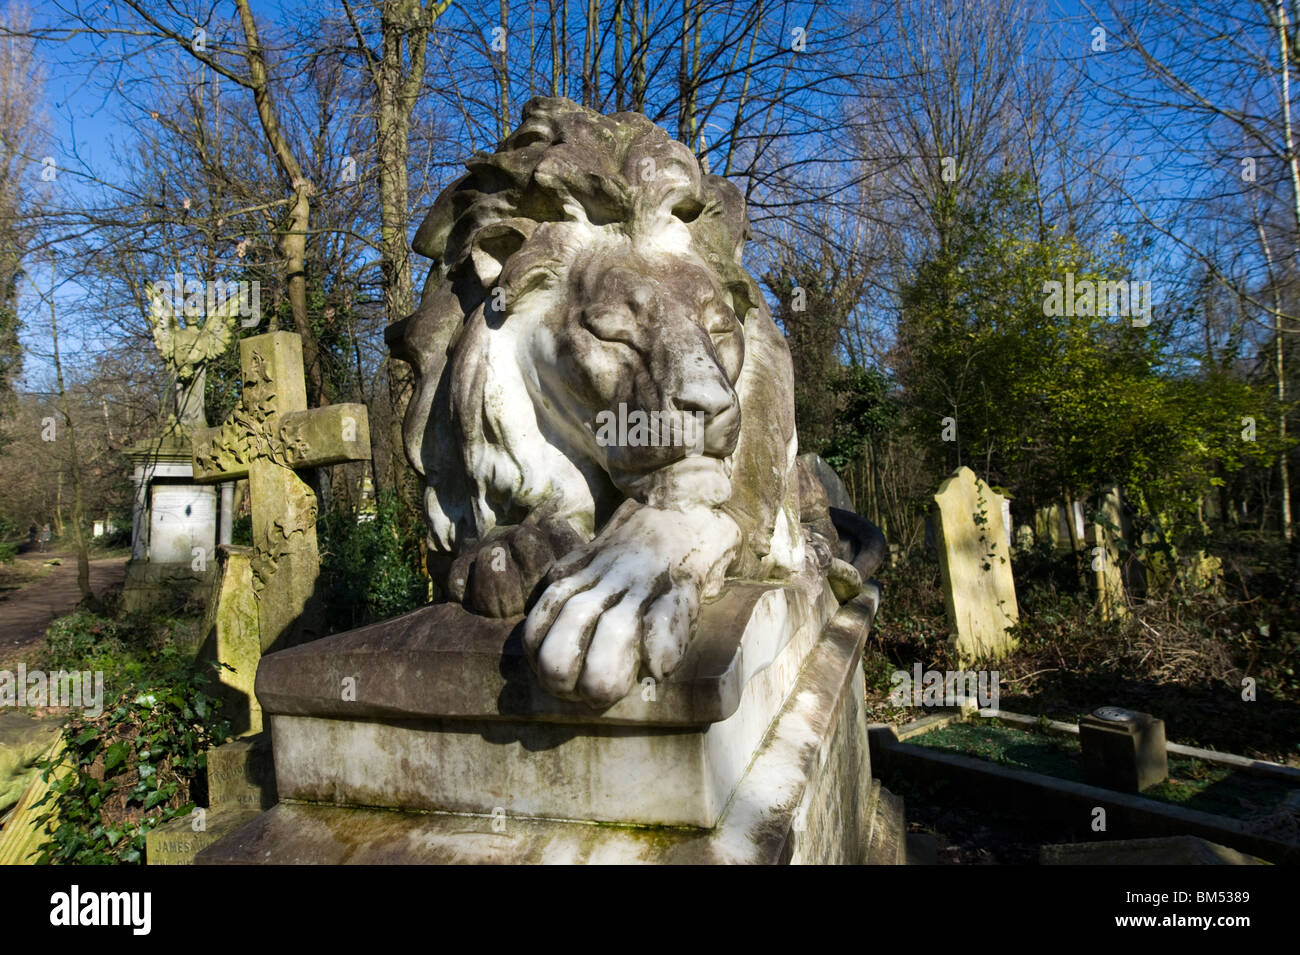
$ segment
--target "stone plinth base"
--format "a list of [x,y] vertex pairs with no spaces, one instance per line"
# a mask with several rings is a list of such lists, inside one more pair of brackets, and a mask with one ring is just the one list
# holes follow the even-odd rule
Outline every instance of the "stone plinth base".
[[122,608],[129,612],[175,612],[192,602],[205,601],[210,595],[216,569],[210,567],[203,571],[194,571],[190,563],[171,563],[140,560],[132,560],[127,562],[126,575],[122,592]]
[[[505,806],[476,813],[438,811],[406,812],[314,802],[284,802],[203,851],[195,861],[201,864],[408,863],[850,863],[902,861],[901,803],[871,781],[859,657],[873,616],[870,604],[854,603],[843,607],[806,653],[794,681],[714,826],[674,826],[594,825],[575,812],[562,819],[512,813]],[[274,716],[277,770],[282,796],[297,770],[283,771],[278,716]],[[507,743],[497,760],[524,761],[527,751]],[[444,726],[406,727],[406,731],[436,737],[450,733]],[[675,735],[702,738],[709,729],[677,727]],[[659,787],[679,787],[679,780],[659,779]],[[557,780],[566,791],[582,780]],[[388,757],[370,750],[369,755],[382,763]],[[518,794],[502,794],[503,801],[518,801]],[[575,740],[581,732],[570,724]],[[695,767],[678,770],[689,776]],[[291,723],[291,736],[301,729]]]

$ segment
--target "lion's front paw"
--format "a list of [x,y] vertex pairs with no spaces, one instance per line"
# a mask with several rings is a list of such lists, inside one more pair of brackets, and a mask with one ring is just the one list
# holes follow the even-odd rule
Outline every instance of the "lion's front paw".
[[448,578],[448,588],[452,597],[474,612],[496,617],[507,617],[523,614],[531,594],[556,560],[583,543],[582,537],[561,519],[511,527],[480,543],[453,563]]
[[631,692],[642,664],[654,678],[662,680],[680,661],[691,635],[699,608],[700,584],[689,574],[672,574],[658,555],[636,547],[599,551],[583,567],[550,583],[526,620],[524,640],[543,688],[557,696],[582,699],[594,707],[610,706]]

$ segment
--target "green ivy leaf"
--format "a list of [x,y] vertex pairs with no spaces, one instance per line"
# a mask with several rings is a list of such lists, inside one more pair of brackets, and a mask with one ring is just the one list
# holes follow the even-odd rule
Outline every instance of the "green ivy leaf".
[[129,745],[123,741],[118,741],[109,746],[105,756],[105,770],[111,770],[124,762],[128,757],[130,750]]

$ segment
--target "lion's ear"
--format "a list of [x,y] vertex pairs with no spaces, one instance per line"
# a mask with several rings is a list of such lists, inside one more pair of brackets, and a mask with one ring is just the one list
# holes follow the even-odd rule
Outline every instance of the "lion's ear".
[[469,257],[473,268],[483,288],[490,289],[497,281],[506,263],[520,248],[536,228],[536,224],[523,219],[512,219],[492,223],[477,230],[470,242]]

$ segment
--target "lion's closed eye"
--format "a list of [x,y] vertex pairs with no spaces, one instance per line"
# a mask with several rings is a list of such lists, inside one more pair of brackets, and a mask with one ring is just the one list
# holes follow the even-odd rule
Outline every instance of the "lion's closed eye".
[[744,345],[743,328],[732,311],[725,308],[720,308],[709,311],[704,326],[709,335],[719,361],[730,380],[734,383],[738,378],[744,359]]
[[604,341],[623,344],[634,348],[637,343],[637,331],[635,318],[629,310],[605,305],[587,306],[583,311],[582,325],[596,337]]

